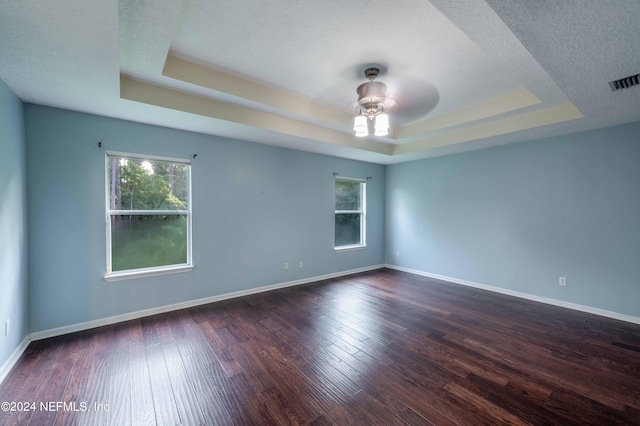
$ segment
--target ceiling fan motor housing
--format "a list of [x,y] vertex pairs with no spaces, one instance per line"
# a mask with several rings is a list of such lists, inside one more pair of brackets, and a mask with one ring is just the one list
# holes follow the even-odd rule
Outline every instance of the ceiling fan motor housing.
[[388,113],[392,111],[397,107],[397,103],[392,99],[386,97],[386,91],[387,87],[383,82],[374,81],[381,71],[376,67],[369,67],[364,72],[365,76],[369,81],[362,84],[357,88],[358,98],[358,103],[361,107],[361,113],[371,119],[375,116],[383,112]]
[[383,83],[375,81],[370,81],[360,85],[357,89],[357,92],[359,96],[358,101],[359,105],[363,106],[374,103],[379,103],[384,102],[386,96],[386,90],[387,86]]

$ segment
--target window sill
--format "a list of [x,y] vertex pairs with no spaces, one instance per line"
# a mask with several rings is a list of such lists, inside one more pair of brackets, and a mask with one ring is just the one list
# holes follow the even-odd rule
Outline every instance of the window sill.
[[194,267],[193,265],[181,265],[172,267],[137,270],[132,271],[118,272],[106,275],[104,278],[106,282],[114,282],[133,279],[148,277],[171,274],[187,272],[192,271]]
[[348,251],[352,250],[363,249],[367,247],[367,245],[366,244],[362,245],[363,244],[358,244],[356,245],[352,245],[344,246],[334,247],[334,249],[336,252],[343,251]]

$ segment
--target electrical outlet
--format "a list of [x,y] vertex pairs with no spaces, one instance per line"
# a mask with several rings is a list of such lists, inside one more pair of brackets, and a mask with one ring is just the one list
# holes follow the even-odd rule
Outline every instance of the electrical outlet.
[[288,270],[289,266],[288,262],[285,262],[284,265],[284,270]]
[[5,336],[8,336],[10,331],[10,319],[7,319],[5,323]]
[[400,256],[400,251],[396,251],[395,256],[397,258],[401,257]]
[[559,285],[561,286],[565,286],[567,285],[567,281],[566,277],[559,277]]
[[299,262],[299,268],[303,268],[304,266],[304,264],[302,260],[300,261]]

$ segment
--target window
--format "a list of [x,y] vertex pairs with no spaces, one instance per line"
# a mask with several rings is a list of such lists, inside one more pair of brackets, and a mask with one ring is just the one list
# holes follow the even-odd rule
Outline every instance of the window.
[[335,249],[347,249],[351,248],[362,247],[366,245],[365,233],[366,203],[366,183],[362,180],[346,178],[336,178],[335,187]]
[[125,278],[154,275],[162,273],[192,269],[191,254],[191,199],[190,164],[188,160],[153,157],[141,155],[107,152],[106,162],[107,264],[107,280],[112,281]]

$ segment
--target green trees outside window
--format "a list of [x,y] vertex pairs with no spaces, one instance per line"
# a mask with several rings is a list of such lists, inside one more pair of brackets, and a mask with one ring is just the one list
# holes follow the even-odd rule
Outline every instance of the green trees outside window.
[[361,181],[349,179],[343,179],[337,178],[335,184],[335,248],[365,245],[365,192],[366,184]]
[[177,161],[108,154],[107,161],[108,184],[109,256],[108,274],[123,271],[174,265],[190,264],[190,164]]

